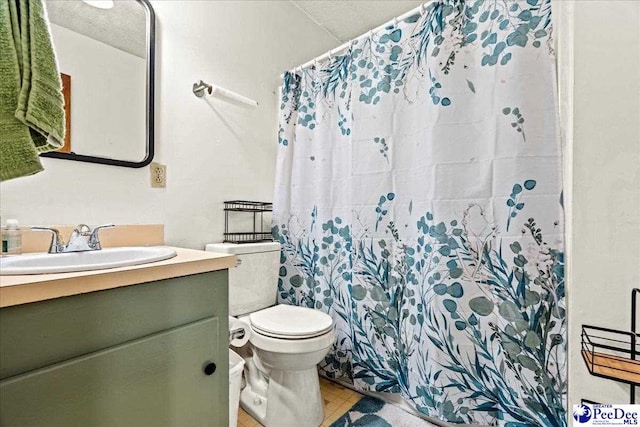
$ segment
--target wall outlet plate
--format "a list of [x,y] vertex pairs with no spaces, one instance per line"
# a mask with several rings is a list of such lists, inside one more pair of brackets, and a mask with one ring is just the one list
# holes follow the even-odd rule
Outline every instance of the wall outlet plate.
[[151,187],[158,188],[164,188],[166,185],[166,165],[158,163],[152,162],[150,165],[150,173]]

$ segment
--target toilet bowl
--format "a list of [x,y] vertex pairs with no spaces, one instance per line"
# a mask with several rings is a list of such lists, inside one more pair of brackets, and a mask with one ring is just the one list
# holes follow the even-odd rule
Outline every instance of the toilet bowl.
[[316,427],[320,425],[324,416],[316,365],[326,356],[335,339],[332,318],[324,313],[308,308],[283,305],[278,305],[241,317],[251,325],[251,337],[249,341],[252,355],[247,358],[247,383],[241,394],[240,401],[243,408],[265,426],[285,426]]
[[245,359],[245,386],[241,392],[240,403],[244,410],[266,427],[318,427],[323,421],[323,404],[320,392],[317,364],[322,361],[335,341],[333,319],[327,314],[310,308],[276,304],[280,258],[280,245],[275,242],[245,244],[207,244],[205,250],[233,254],[238,257],[238,267],[229,270],[229,314],[249,324],[251,332],[248,344],[235,350]]

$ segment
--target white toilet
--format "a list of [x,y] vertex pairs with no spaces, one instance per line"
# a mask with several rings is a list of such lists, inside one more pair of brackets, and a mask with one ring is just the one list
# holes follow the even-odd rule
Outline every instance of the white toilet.
[[208,251],[235,254],[238,259],[238,267],[229,270],[229,314],[249,323],[251,328],[250,346],[240,351],[246,362],[246,384],[241,393],[240,402],[242,407],[265,427],[317,427],[323,422],[323,404],[320,392],[317,365],[327,354],[335,339],[332,318],[325,313],[309,308],[286,305],[275,305],[276,301],[280,253],[280,244],[273,242],[262,243],[238,244],[221,243],[205,245]]

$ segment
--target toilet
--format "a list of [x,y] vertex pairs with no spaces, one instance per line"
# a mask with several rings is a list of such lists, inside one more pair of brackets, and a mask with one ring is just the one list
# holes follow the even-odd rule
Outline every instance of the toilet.
[[323,421],[323,404],[320,392],[317,365],[325,357],[335,340],[332,318],[324,312],[304,307],[276,304],[280,258],[280,244],[275,241],[243,244],[219,243],[206,245],[206,251],[234,254],[238,259],[238,266],[229,270],[229,314],[250,324],[251,333],[248,344],[237,351],[245,360],[245,385],[241,392],[240,403],[244,410],[266,427],[318,427]]

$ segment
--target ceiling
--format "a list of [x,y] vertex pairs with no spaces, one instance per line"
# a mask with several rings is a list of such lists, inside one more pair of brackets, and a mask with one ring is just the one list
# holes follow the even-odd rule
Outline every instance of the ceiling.
[[[144,10],[138,2],[129,0],[115,0],[115,7],[107,10],[98,9],[90,6],[79,0],[46,0],[47,9],[51,22],[138,56],[145,57],[146,43],[145,31],[146,19]],[[334,38],[337,46],[361,35],[419,6],[426,0],[290,0],[292,4]]]
[[289,0],[299,9],[336,39],[336,46],[359,36],[417,7],[427,0],[400,0],[388,1],[380,0],[376,1],[348,0],[339,1],[331,0]]
[[100,9],[89,5],[79,0],[45,0],[48,15],[51,22],[88,37],[142,58],[146,58],[146,13],[144,7],[136,1],[128,0],[116,0],[113,9]]

